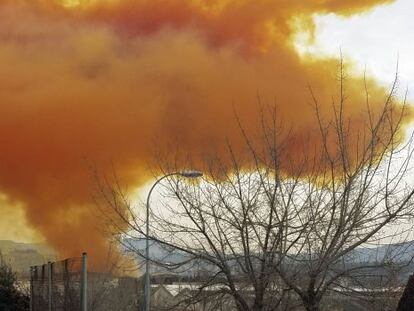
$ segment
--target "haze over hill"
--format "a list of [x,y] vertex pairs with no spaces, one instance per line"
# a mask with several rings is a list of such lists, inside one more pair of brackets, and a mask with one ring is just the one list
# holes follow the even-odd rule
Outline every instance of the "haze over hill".
[[48,262],[56,260],[56,254],[51,248],[44,244],[36,243],[18,243],[13,241],[7,240],[0,240],[0,251],[5,261],[9,263],[12,266],[13,270],[19,274],[26,274],[29,272],[30,266],[43,264]]
[[[373,263],[385,260],[401,263],[409,262],[413,260],[414,254],[414,241],[410,241],[403,243],[398,243],[386,245],[380,245],[376,247],[360,247],[347,256],[349,262],[358,263]],[[154,241],[150,243],[150,256],[158,260],[168,262],[175,262],[185,261],[189,259],[184,253],[169,247],[164,247],[160,244]],[[129,249],[145,254],[145,239],[125,239],[124,242],[127,253]]]

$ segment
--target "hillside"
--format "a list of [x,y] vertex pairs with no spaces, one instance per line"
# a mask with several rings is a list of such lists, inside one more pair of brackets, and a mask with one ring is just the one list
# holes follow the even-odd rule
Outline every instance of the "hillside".
[[5,261],[9,263],[15,271],[19,274],[26,274],[29,272],[30,266],[42,264],[56,259],[56,256],[52,249],[50,249],[47,245],[43,244],[35,243],[18,243],[13,241],[7,240],[0,240],[0,251]]

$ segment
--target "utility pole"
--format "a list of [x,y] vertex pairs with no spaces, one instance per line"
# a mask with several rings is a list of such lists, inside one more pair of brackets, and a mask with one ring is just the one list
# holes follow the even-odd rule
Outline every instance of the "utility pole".
[[87,254],[85,251],[82,255],[82,261],[81,280],[81,311],[87,311]]

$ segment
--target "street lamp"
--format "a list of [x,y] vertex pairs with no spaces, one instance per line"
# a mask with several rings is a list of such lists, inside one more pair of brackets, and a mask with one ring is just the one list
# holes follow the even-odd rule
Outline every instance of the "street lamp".
[[183,170],[185,171],[180,171],[167,174],[158,179],[152,186],[149,192],[147,197],[146,208],[146,258],[145,291],[145,310],[150,311],[150,296],[151,292],[150,285],[150,272],[149,251],[149,219],[150,203],[150,199],[152,192],[158,183],[159,183],[163,180],[169,177],[177,175],[187,178],[195,178],[202,177],[203,173],[199,171],[191,170]]

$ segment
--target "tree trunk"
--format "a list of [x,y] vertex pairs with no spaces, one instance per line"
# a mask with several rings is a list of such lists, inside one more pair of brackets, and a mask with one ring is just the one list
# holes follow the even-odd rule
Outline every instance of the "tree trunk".
[[263,309],[263,304],[254,304],[252,307],[252,311],[262,311]]
[[320,299],[312,292],[303,300],[304,304],[305,307],[307,311],[319,311],[320,309]]
[[255,299],[254,303],[252,307],[252,311],[262,311],[264,307],[263,298],[264,298],[264,294],[263,287],[259,286],[261,287],[258,287],[255,295]]
[[307,305],[306,306],[306,310],[309,311],[319,311],[319,303],[315,303],[317,304]]
[[407,311],[414,310],[414,274],[410,276],[404,291],[398,305],[397,310],[398,311]]

